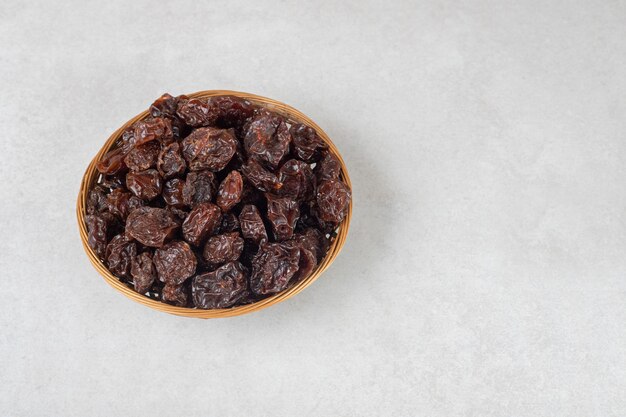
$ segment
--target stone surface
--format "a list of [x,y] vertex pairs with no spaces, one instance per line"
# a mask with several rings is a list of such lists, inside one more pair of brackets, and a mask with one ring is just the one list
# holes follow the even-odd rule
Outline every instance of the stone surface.
[[[15,416],[209,415],[310,416],[626,416],[626,36],[626,6],[620,1],[474,1],[320,2],[170,1],[157,8],[155,2],[3,1],[0,5],[0,125],[2,129],[0,160],[0,264],[2,275],[0,314],[0,414]],[[233,319],[205,321],[179,318],[152,311],[117,294],[101,279],[83,253],[73,212],[82,172],[109,134],[166,90],[173,94],[227,88],[265,95],[289,103],[312,117],[334,140],[346,160],[354,185],[354,217],[346,247],[326,274],[298,297],[261,312]]]

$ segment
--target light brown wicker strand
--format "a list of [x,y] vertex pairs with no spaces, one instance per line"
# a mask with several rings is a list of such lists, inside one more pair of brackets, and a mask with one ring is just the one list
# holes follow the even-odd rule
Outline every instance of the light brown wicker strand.
[[[80,234],[83,245],[89,259],[95,268],[112,287],[129,298],[153,309],[180,316],[200,318],[204,319],[236,316],[260,310],[285,300],[297,294],[310,285],[330,266],[344,245],[347,235],[352,214],[352,201],[350,204],[347,216],[338,229],[336,236],[330,245],[327,255],[312,273],[294,286],[280,293],[257,302],[250,304],[227,309],[206,310],[178,307],[154,300],[136,292],[121,282],[109,272],[87,243],[87,231],[85,223],[85,210],[88,191],[99,176],[95,166],[105,153],[109,151],[125,129],[132,124],[148,116],[148,111],[144,111],[130,120],[112,134],[88,166],[81,183],[77,204],[77,216]],[[331,152],[337,157],[341,164],[341,177],[348,187],[352,189],[351,183],[343,160],[335,145],[324,131],[310,119],[299,111],[281,102],[260,96],[241,92],[225,90],[209,90],[187,95],[194,98],[228,95],[236,96],[271,109],[290,120],[308,125],[314,128],[322,139],[326,142]]]

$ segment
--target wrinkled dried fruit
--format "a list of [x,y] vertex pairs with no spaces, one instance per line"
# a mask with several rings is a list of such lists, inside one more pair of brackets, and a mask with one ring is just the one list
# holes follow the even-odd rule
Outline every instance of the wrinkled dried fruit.
[[290,281],[299,269],[300,249],[281,243],[266,243],[262,244],[259,251],[254,258],[252,262],[252,270],[250,278],[250,286],[252,291],[258,295],[265,295],[277,293],[287,288]]
[[317,193],[317,203],[318,207],[317,216],[323,221],[338,223],[343,220],[347,213],[351,197],[350,189],[342,182],[334,180],[329,180],[321,183],[318,188]]
[[154,102],[150,107],[150,112],[153,117],[163,117],[172,118],[176,116],[176,111],[178,99],[174,97],[167,93],[165,93]]
[[217,190],[217,184],[214,173],[208,171],[202,171],[198,172],[190,172],[187,176],[183,189],[183,200],[186,205],[191,206],[206,202],[211,202],[213,196]]
[[142,171],[154,167],[156,164],[157,158],[160,151],[160,146],[158,142],[154,141],[135,147],[128,153],[124,159],[124,162],[131,171]]
[[179,226],[179,222],[172,213],[164,209],[151,207],[141,207],[130,212],[126,221],[126,234],[146,246],[157,247],[161,247],[167,239],[172,237],[175,231]]
[[302,201],[314,198],[314,191],[316,183],[315,177],[312,170],[308,164],[302,161],[292,159],[284,163],[279,170],[279,179],[283,186],[276,192],[282,196],[289,197],[295,200]]
[[186,166],[186,162],[182,156],[179,143],[175,142],[164,147],[158,156],[157,167],[160,174],[166,179],[181,175],[185,172]]
[[277,176],[267,170],[257,162],[253,160],[249,160],[241,167],[241,171],[249,182],[258,189],[265,192],[274,192],[280,189],[282,185]]
[[195,276],[192,282],[192,298],[195,306],[199,308],[208,309],[225,308],[230,307],[237,303],[246,293],[247,286],[246,273],[244,267],[238,262],[229,262],[214,271]]
[[163,183],[162,179],[157,170],[153,169],[148,169],[148,170],[137,172],[129,172],[126,177],[126,183],[129,190],[137,197],[144,200],[150,200],[161,194]]
[[268,239],[266,229],[258,209],[252,205],[247,205],[243,207],[239,217],[241,232],[245,239],[249,239],[258,245],[263,241],[267,241]]
[[225,212],[229,211],[234,206],[241,200],[243,189],[243,179],[238,171],[231,171],[225,179],[220,184],[217,196],[217,205]]
[[152,257],[149,252],[144,252],[132,259],[130,272],[133,279],[134,290],[142,294],[148,291],[153,284],[156,278],[156,270],[152,261]]
[[289,151],[289,147],[291,140],[289,129],[285,122],[280,116],[267,112],[259,112],[250,122],[247,128],[244,139],[244,148],[249,158],[253,158],[264,163],[272,169],[276,168]]
[[195,206],[189,214],[182,225],[183,235],[186,241],[196,246],[200,246],[207,237],[215,232],[221,221],[221,210],[216,205],[209,203],[202,203]]
[[162,301],[177,306],[182,307],[186,306],[188,301],[188,297],[182,285],[174,285],[166,284],[162,290]]
[[124,161],[125,154],[122,148],[116,148],[106,153],[104,156],[96,165],[97,170],[102,174],[109,175],[117,173],[126,169]]
[[136,244],[130,239],[124,235],[121,234],[114,237],[107,246],[106,253],[107,267],[112,273],[119,277],[127,277],[129,274],[132,259],[136,256]]
[[108,209],[107,203],[107,199],[106,190],[100,186],[96,186],[89,192],[86,204],[86,210],[88,214],[95,214],[103,212]]
[[339,178],[341,167],[339,160],[331,153],[329,152],[324,155],[324,156],[317,164],[315,168],[315,172],[317,176],[318,181],[330,180],[334,180]]
[[88,234],[88,239],[87,241],[90,248],[94,250],[94,251],[100,259],[104,259],[106,251],[107,241],[107,234],[108,224],[104,217],[100,215],[87,215],[85,218],[85,222]]
[[224,234],[212,236],[207,241],[204,248],[203,255],[204,259],[210,264],[221,264],[226,262],[238,260],[244,248],[244,239],[240,236],[238,232],[233,232]]
[[237,141],[232,130],[205,127],[196,129],[182,141],[182,152],[190,170],[195,171],[203,170],[207,169],[214,172],[222,170],[232,158],[235,153],[237,146]]
[[315,162],[319,157],[319,151],[327,148],[322,139],[317,135],[316,131],[312,128],[303,124],[294,124],[290,129],[295,153],[298,158],[306,162]]
[[185,205],[183,197],[183,191],[185,183],[182,179],[175,178],[165,182],[163,189],[162,196],[164,200],[168,205],[180,208]]
[[156,250],[153,258],[153,262],[155,266],[159,280],[169,285],[179,285],[194,274],[196,270],[197,261],[195,256],[189,245],[185,242],[181,241],[173,241]]
[[299,215],[299,206],[297,202],[287,197],[278,197],[270,194],[266,194],[267,202],[267,219],[271,222],[275,240],[280,241],[289,239],[292,237]]
[[171,121],[168,118],[157,117],[152,119],[139,121],[135,124],[133,133],[135,142],[134,146],[136,147],[154,140],[158,140],[164,143],[168,143],[172,141],[173,137]]
[[[351,191],[341,179],[341,164],[315,129],[234,96],[222,96],[194,99],[184,96],[175,97],[165,93],[150,106],[150,116],[127,127],[95,167],[100,171],[85,200],[87,243],[109,270],[123,282],[148,297],[178,306],[202,308],[227,308],[254,302],[286,289],[309,276],[326,255],[337,229],[350,207]],[[269,237],[267,228],[273,229]]]

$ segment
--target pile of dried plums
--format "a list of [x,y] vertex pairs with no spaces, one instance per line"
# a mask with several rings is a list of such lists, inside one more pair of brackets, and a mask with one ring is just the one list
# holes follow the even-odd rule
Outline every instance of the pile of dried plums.
[[314,129],[305,125],[292,123],[281,116],[237,97],[225,96],[198,99],[164,94],[150,106],[150,117],[135,123],[124,131],[118,142],[96,165],[101,176],[88,194],[86,223],[89,245],[115,276],[141,294],[173,305],[206,309],[225,308],[250,303],[284,290],[309,275],[325,255],[336,228],[347,214],[352,191],[339,178],[340,164]]

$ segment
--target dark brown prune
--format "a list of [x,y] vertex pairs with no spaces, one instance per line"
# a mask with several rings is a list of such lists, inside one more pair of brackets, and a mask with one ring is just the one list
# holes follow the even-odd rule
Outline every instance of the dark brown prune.
[[219,187],[216,201],[217,205],[225,212],[229,211],[234,206],[241,200],[243,189],[243,180],[240,173],[237,171],[231,171],[228,175],[222,182]]
[[265,192],[275,192],[281,188],[282,184],[276,175],[270,172],[257,162],[251,159],[246,162],[241,168],[241,171],[248,181],[258,189]]
[[188,300],[188,296],[184,289],[183,285],[174,285],[166,284],[162,290],[162,301],[166,302],[166,303],[181,307],[186,307]]
[[289,197],[295,200],[300,201],[310,200],[314,198],[314,191],[316,183],[314,174],[308,163],[293,159],[284,163],[279,170],[279,179],[283,186],[276,192],[282,196]]
[[199,308],[206,309],[212,309],[227,308],[233,306],[246,295],[247,286],[246,273],[244,267],[238,262],[229,262],[214,271],[195,276],[193,279],[191,288],[194,305]]
[[162,196],[164,200],[168,205],[180,208],[185,205],[183,197],[183,192],[185,181],[177,178],[169,180],[165,182],[163,189]]
[[289,147],[291,140],[289,129],[284,120],[278,115],[267,112],[259,112],[248,124],[244,139],[244,148],[249,158],[253,158],[264,163],[273,169],[277,167],[281,161],[289,151]]
[[221,218],[221,211],[218,206],[210,203],[202,203],[195,206],[182,224],[182,230],[185,240],[195,246],[200,246],[207,237],[215,232],[220,224]]
[[158,156],[157,167],[160,174],[166,179],[181,175],[185,172],[186,167],[186,163],[181,153],[179,143],[175,142],[164,147]]
[[160,147],[158,142],[152,141],[154,142],[149,142],[143,145],[134,147],[125,157],[124,162],[131,171],[142,171],[154,167],[156,163],[158,155],[160,151]]
[[128,277],[132,260],[136,255],[137,250],[136,243],[123,234],[121,234],[114,237],[107,246],[106,251],[106,257],[108,269],[115,275],[119,277]]
[[239,221],[236,215],[232,213],[224,213],[222,216],[222,220],[219,229],[218,233],[226,233],[233,232],[239,230],[240,226]]
[[290,239],[292,237],[296,223],[299,217],[299,204],[295,201],[287,197],[280,197],[269,194],[266,194],[267,202],[267,218],[271,223],[275,239],[279,241]]
[[338,159],[331,153],[327,152],[321,160],[316,164],[315,171],[318,181],[331,180],[338,179],[341,169],[341,165]]
[[351,197],[351,192],[343,182],[334,180],[328,180],[321,183],[317,190],[317,216],[322,221],[338,223],[342,221],[347,214]]
[[268,240],[266,229],[257,207],[250,205],[245,205],[242,209],[239,218],[240,226],[243,237],[252,241],[257,244]]
[[146,293],[152,286],[156,278],[156,270],[152,261],[152,257],[149,252],[144,252],[132,259],[130,272],[133,279],[134,290],[142,294]]
[[129,172],[126,177],[126,183],[129,190],[137,197],[144,200],[151,200],[161,194],[163,185],[162,179],[157,170],[153,169],[148,169],[148,170],[137,172]]
[[198,99],[194,98],[190,99],[179,99],[176,113],[188,126],[197,127],[214,125],[219,115],[219,109],[209,103],[208,99],[204,98]]
[[129,202],[131,195],[130,193],[121,189],[114,189],[111,193],[107,195],[106,199],[107,203],[108,211],[113,214],[117,216],[121,219],[126,219],[129,213]]
[[107,175],[111,175],[125,170],[126,166],[124,162],[124,158],[126,155],[121,148],[116,148],[106,153],[100,161],[96,165],[96,169],[101,173]]
[[319,159],[319,154],[320,150],[328,148],[325,143],[317,134],[313,128],[302,124],[295,124],[291,126],[290,131],[292,138],[294,150],[297,157],[306,162],[313,162]]
[[164,94],[156,100],[150,107],[150,112],[152,116],[156,118],[162,117],[172,118],[176,116],[176,112],[178,100],[178,98],[174,97],[167,93]]
[[217,115],[215,122],[218,126],[225,128],[236,127],[241,126],[247,119],[253,115],[254,107],[249,101],[232,96],[220,96],[211,98],[209,103],[214,110]]
[[258,252],[252,262],[252,270],[250,278],[250,286],[252,291],[258,295],[264,295],[273,294],[284,290],[299,269],[300,253],[300,248],[294,247],[281,243],[271,243],[265,242],[261,246]]
[[146,246],[155,247],[161,247],[167,239],[172,237],[175,231],[180,225],[179,221],[171,212],[164,209],[151,207],[140,207],[130,212],[126,221],[126,234]]
[[217,191],[217,184],[214,173],[208,171],[202,171],[198,172],[191,172],[187,175],[183,189],[183,200],[186,205],[191,206],[206,202],[211,202],[213,196]]
[[294,235],[290,241],[299,246],[312,252],[319,263],[322,260],[327,251],[329,246],[329,242],[325,235],[315,228],[309,227],[302,232]]
[[166,118],[158,117],[152,119],[139,121],[135,123],[133,132],[135,143],[135,147],[139,146],[154,140],[158,140],[163,143],[170,143],[173,139],[173,135],[171,121]]
[[244,239],[240,237],[238,232],[225,233],[227,234],[211,236],[207,241],[204,247],[203,254],[204,259],[210,264],[221,264],[226,262],[238,260],[243,250],[244,244]]
[[195,273],[197,262],[196,257],[188,244],[182,241],[173,241],[156,250],[153,259],[154,264],[160,281],[170,285],[179,285]]
[[85,218],[85,222],[88,234],[87,242],[90,248],[93,249],[97,256],[102,260],[106,254],[107,238],[108,224],[107,220],[101,215],[87,215]]
[[222,170],[232,158],[236,151],[237,145],[237,141],[231,129],[221,129],[210,127],[204,127],[196,129],[182,141],[182,152],[184,157],[188,164],[189,170],[196,171],[207,169],[214,172]]
[[103,212],[108,209],[106,192],[103,187],[96,186],[89,192],[86,204],[86,210],[88,214],[95,214]]

